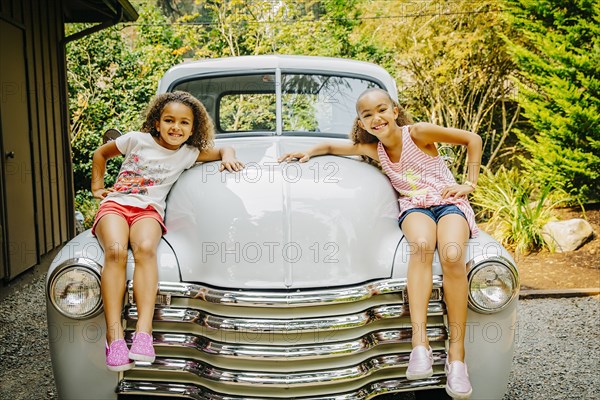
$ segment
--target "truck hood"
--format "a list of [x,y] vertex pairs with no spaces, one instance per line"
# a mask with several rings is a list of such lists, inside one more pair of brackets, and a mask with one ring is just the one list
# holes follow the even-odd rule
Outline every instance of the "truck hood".
[[402,236],[397,224],[398,210],[397,197],[387,178],[376,168],[355,158],[327,156],[315,157],[305,163],[278,163],[276,159],[288,152],[304,150],[323,140],[319,138],[279,137],[260,137],[239,139],[221,139],[216,146],[233,146],[238,158],[246,164],[245,170],[237,173],[219,172],[219,162],[204,163],[184,172],[172,189],[167,202],[166,223],[168,231],[165,238],[175,251],[183,281],[201,283],[213,286],[246,289],[284,289],[338,286],[391,277],[395,253]]

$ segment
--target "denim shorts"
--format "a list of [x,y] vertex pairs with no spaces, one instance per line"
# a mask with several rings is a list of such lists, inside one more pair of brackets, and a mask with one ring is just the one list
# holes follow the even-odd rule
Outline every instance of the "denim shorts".
[[400,226],[401,226],[404,219],[411,213],[415,212],[419,212],[424,214],[428,216],[437,224],[442,217],[446,215],[453,214],[457,214],[462,216],[466,221],[466,215],[455,205],[451,204],[442,205],[434,206],[427,208],[413,208],[406,211],[400,216],[398,222]]

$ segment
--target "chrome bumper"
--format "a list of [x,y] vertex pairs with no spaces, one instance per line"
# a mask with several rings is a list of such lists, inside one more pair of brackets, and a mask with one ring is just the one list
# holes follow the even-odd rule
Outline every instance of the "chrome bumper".
[[[436,276],[428,311],[428,336],[434,352],[434,377],[425,380],[409,381],[405,379],[412,334],[405,280],[383,280],[347,288],[325,290],[279,292],[220,290],[192,284],[161,283],[154,316],[154,342],[158,358],[152,363],[138,363],[133,370],[125,372],[117,390],[119,394],[167,395],[199,399],[285,398],[336,399],[366,399],[380,394],[440,387],[445,383],[443,368],[446,356],[448,334],[441,288],[441,277]],[[129,342],[138,316],[129,284],[130,303],[125,306],[126,338]]]
[[[231,396],[215,393],[198,386],[192,385],[155,382],[132,382],[122,381],[119,386],[118,393],[123,394],[153,396],[169,396],[187,398],[197,400],[239,400],[246,399],[250,400],[261,399],[263,397]],[[357,390],[349,392],[310,398],[312,400],[363,400],[370,399],[378,395],[396,393],[423,389],[440,388],[445,385],[445,376],[434,376],[430,378],[416,381],[410,381],[406,379],[387,380],[371,383]]]

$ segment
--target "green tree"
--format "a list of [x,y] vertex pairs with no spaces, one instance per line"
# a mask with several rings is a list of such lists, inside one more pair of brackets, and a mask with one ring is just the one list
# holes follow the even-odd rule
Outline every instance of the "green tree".
[[[357,23],[358,8],[355,6],[358,0],[348,1],[330,0],[318,1],[312,0],[300,2],[296,1],[286,1],[274,2],[270,0],[199,0],[194,2],[193,10],[183,15],[173,12],[169,13],[176,23],[185,24],[187,32],[186,41],[190,46],[190,55],[194,58],[267,54],[291,54],[352,57],[356,51],[350,40],[353,28]],[[166,9],[173,9],[173,0],[161,0],[161,6]],[[186,6],[189,10],[189,0],[181,0]]]
[[[473,2],[464,0],[455,2],[423,1],[418,2],[400,0],[385,2],[386,8],[379,8],[367,3],[363,4],[363,22],[358,30],[362,41],[393,55],[392,60],[384,60],[383,64],[396,76],[401,101],[415,119],[463,129],[478,133],[484,140],[483,164],[489,166],[497,162],[511,136],[511,130],[518,118],[520,108],[508,97],[513,89],[510,79],[515,67],[506,50],[501,36],[508,27],[503,22],[498,11],[498,1]],[[455,161],[451,166],[456,175],[462,174],[466,156],[464,147],[451,148]]]
[[525,169],[543,185],[551,183],[570,192],[581,201],[598,200],[600,169],[600,4],[592,0],[507,0],[507,19],[519,35],[505,38],[519,70],[518,79],[519,86],[518,99],[528,123],[520,128],[518,136],[528,155],[521,158]]
[[[138,129],[141,125],[143,111],[156,91],[158,81],[167,68],[176,63],[182,61],[181,50],[182,42],[155,7],[147,5],[140,8],[139,27],[113,28],[104,30],[70,43],[67,47],[67,59],[69,102],[71,118],[71,141],[73,157],[74,180],[76,192],[89,190],[91,183],[91,165],[92,153],[102,142],[102,133],[109,128],[116,128],[125,131]],[[107,169],[106,183],[110,186],[117,174],[120,164],[119,160],[111,160]],[[67,27],[67,34],[84,29],[84,25],[74,24]]]

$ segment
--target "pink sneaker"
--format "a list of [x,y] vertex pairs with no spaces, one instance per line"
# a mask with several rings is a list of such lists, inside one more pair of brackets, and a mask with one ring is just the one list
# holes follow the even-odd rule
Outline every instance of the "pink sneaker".
[[119,339],[111,342],[110,346],[106,343],[106,367],[111,371],[119,372],[128,370],[134,367],[135,363],[128,357],[128,349],[124,339]]
[[466,363],[459,361],[454,361],[449,363],[446,360],[445,369],[447,377],[447,382],[445,388],[448,395],[454,399],[466,400],[469,399],[472,393],[472,388],[470,383]]
[[409,360],[409,364],[406,373],[406,378],[409,380],[414,380],[427,378],[433,376],[433,368],[432,370],[433,361],[432,350],[430,346],[428,349],[424,346],[420,345],[414,347],[411,352]]
[[150,334],[143,332],[135,332],[133,336],[133,340],[131,348],[129,352],[129,357],[133,360],[140,361],[153,362],[155,359],[155,352],[153,346],[153,338]]

